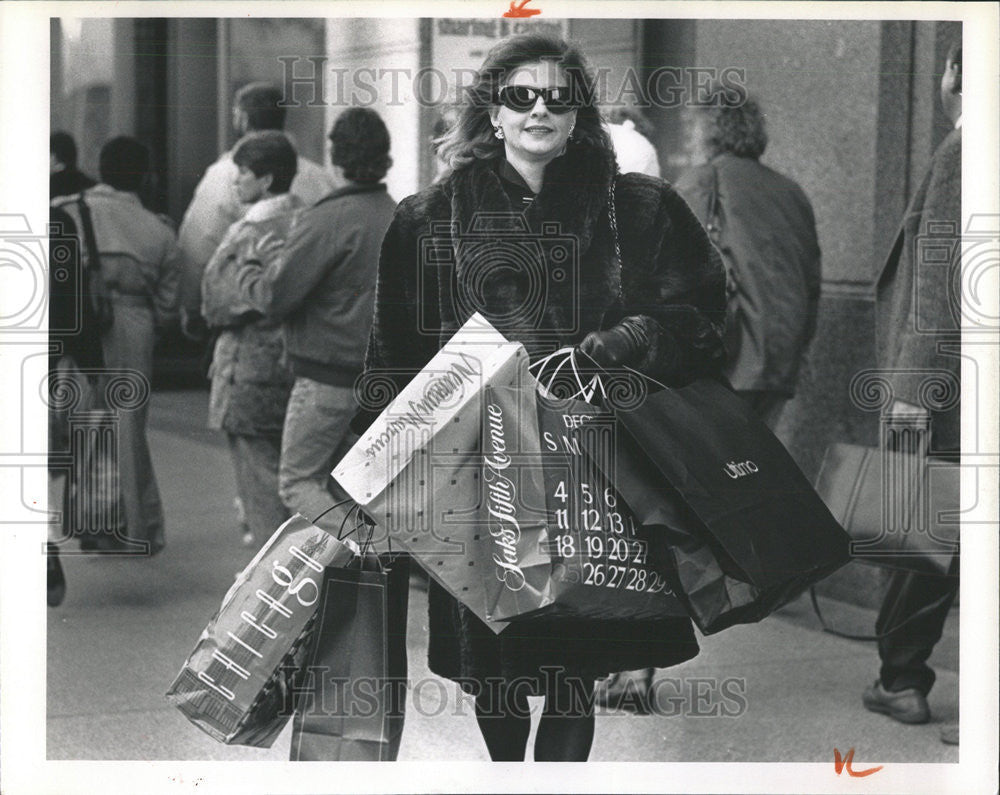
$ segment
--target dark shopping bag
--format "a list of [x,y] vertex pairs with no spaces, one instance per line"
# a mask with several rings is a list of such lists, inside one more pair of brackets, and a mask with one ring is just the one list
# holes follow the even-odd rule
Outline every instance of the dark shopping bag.
[[647,393],[631,407],[614,411],[623,431],[618,468],[636,460],[637,450],[646,456],[648,470],[630,478],[620,471],[616,486],[642,523],[659,524],[666,543],[650,546],[652,564],[673,570],[672,587],[703,634],[713,633],[735,624],[757,622],[849,561],[849,538],[780,442],[735,393],[713,380],[700,380],[678,389],[657,388],[655,382],[646,382]]
[[[407,558],[397,557],[386,570],[362,570],[358,568],[328,568],[323,575],[323,592],[316,630],[307,652],[303,679],[297,700],[290,754],[291,761],[395,761],[404,723],[407,668],[406,649],[406,625],[409,569]],[[367,562],[376,556],[366,556]]]
[[578,399],[557,400],[536,393],[537,382],[530,381],[519,387],[486,387],[483,416],[481,521],[469,540],[475,553],[467,565],[479,565],[488,616],[497,621],[539,616],[631,620],[687,616],[684,607],[671,592],[666,576],[651,564],[650,549],[659,531],[640,522],[609,475],[610,466],[595,463],[615,457],[615,415]]
[[297,513],[280,527],[237,578],[198,641],[166,695],[191,722],[222,743],[269,747],[291,717],[297,672],[302,667],[319,605],[323,573],[326,567],[346,566],[358,556],[358,546],[352,542],[338,540]]
[[930,574],[947,575],[953,557],[959,553],[960,508],[959,465],[916,454],[886,451],[855,445],[836,443],[827,449],[816,483],[817,490],[833,514],[850,535],[852,560],[879,566],[904,569]]

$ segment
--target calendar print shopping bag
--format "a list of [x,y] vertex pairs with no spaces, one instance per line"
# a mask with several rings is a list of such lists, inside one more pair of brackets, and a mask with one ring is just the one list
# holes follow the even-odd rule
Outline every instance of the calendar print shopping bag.
[[[480,525],[473,537],[484,586],[485,611],[494,621],[540,616],[632,620],[687,616],[686,610],[669,588],[667,577],[651,564],[650,545],[656,541],[654,530],[640,523],[614,482],[616,448],[614,415],[578,399],[557,400],[537,393],[535,383],[519,387],[488,386],[483,417],[482,503]],[[595,462],[602,457],[608,460],[603,467]]]

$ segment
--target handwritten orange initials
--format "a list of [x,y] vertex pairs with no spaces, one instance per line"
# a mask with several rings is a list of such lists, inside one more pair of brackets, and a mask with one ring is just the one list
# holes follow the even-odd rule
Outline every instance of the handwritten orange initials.
[[531,8],[526,8],[527,3],[531,0],[522,0],[517,5],[511,0],[509,10],[502,15],[504,18],[521,18],[530,17],[541,13],[541,9]]
[[879,766],[860,771],[856,771],[852,769],[852,764],[855,750],[852,746],[843,758],[838,749],[834,749],[835,758],[834,762],[836,775],[840,775],[846,766],[847,773],[852,777],[862,777],[870,775],[877,772],[883,768],[883,766]]

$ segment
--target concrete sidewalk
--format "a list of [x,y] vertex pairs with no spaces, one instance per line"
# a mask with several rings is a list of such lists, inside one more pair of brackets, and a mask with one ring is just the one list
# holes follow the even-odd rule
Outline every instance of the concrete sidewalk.
[[[69,590],[64,605],[48,611],[48,759],[129,760],[287,760],[290,729],[267,750],[221,745],[194,727],[162,697],[235,576],[255,552],[241,545],[232,507],[234,490],[231,464],[220,438],[203,429],[205,393],[154,393],[150,439],[167,517],[167,548],[152,560],[63,555]],[[665,715],[635,716],[623,713],[599,713],[592,761],[833,762],[833,749],[855,748],[858,768],[870,763],[958,762],[960,749],[939,742],[940,722],[958,720],[957,615],[954,610],[931,662],[939,676],[930,698],[933,723],[909,728],[863,709],[859,694],[876,676],[878,661],[874,644],[844,640],[821,632],[805,597],[759,624],[737,627],[701,640],[702,654],[686,664],[658,672]],[[411,690],[400,758],[404,760],[488,761],[469,702],[453,684],[433,676],[426,669],[426,593],[414,586],[408,624]],[[828,621],[843,629],[863,633],[872,631],[874,612],[827,601],[824,606]]]

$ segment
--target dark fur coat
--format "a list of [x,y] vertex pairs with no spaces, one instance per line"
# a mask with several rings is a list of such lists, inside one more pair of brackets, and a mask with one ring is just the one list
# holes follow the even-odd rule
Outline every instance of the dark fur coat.
[[647,315],[657,321],[658,333],[639,370],[673,385],[721,367],[723,325],[725,321],[725,279],[721,259],[688,206],[665,181],[633,173],[616,178],[615,205],[623,263],[617,263],[609,211],[609,189],[616,167],[613,158],[596,150],[571,144],[566,154],[547,166],[544,187],[526,213],[514,212],[493,161],[476,162],[401,203],[383,242],[368,368],[420,369],[476,310],[510,339],[523,343],[532,356],[579,342],[588,332],[612,326],[627,315]]
[[[373,328],[367,363],[368,372],[382,370],[405,384],[408,372],[420,370],[475,310],[480,312],[509,339],[522,342],[533,357],[579,342],[588,332],[612,326],[625,316],[644,315],[654,319],[652,340],[639,369],[671,386],[720,371],[725,310],[725,281],[721,260],[688,206],[665,181],[638,174],[619,175],[615,181],[615,206],[623,262],[617,260],[609,212],[609,191],[616,169],[613,157],[572,143],[565,154],[547,165],[544,188],[524,214],[512,206],[493,161],[476,162],[401,203],[383,242]],[[633,622],[533,620],[519,623],[497,636],[432,581],[430,595],[430,667],[438,674],[458,680],[471,692],[488,677],[538,677],[540,666],[556,665],[589,679],[612,671],[677,664],[696,655],[698,647],[688,619]]]

